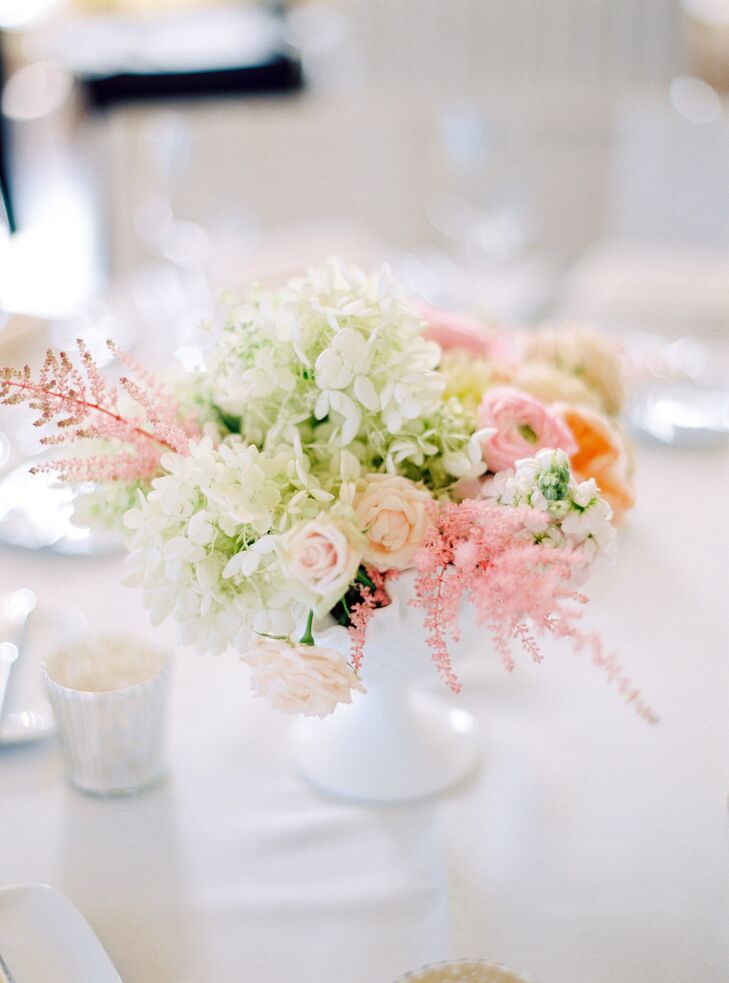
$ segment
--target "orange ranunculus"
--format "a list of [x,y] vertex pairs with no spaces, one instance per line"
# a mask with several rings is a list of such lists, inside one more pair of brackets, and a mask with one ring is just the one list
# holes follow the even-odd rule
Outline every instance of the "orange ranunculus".
[[594,477],[602,495],[613,508],[616,521],[620,520],[626,511],[633,507],[635,500],[632,479],[632,464],[626,440],[604,415],[585,406],[561,404],[552,408],[570,428],[579,449],[570,458],[571,469],[578,481]]

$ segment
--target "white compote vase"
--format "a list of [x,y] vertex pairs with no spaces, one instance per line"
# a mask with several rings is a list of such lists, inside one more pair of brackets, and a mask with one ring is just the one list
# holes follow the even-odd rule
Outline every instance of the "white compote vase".
[[[423,623],[426,612],[407,603],[414,595],[415,572],[409,571],[386,583],[392,604],[376,611],[369,621],[360,676],[368,693],[353,693],[352,704],[341,704],[326,718],[302,717],[294,725],[294,754],[299,771],[315,788],[338,797],[375,803],[404,802],[432,796],[458,785],[472,770],[476,762],[475,719],[465,710],[455,707],[445,686],[442,696],[417,684],[437,672],[427,645]],[[350,633],[339,625],[316,634],[316,643],[350,655]],[[458,647],[461,651],[469,644],[464,638]]]

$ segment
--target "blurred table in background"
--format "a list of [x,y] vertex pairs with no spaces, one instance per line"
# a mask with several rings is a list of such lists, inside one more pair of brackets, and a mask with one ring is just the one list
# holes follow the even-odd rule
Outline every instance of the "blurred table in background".
[[709,84],[719,90],[729,93],[729,2],[725,0],[683,0],[685,22],[693,66],[697,74]]
[[[98,68],[101,55],[128,73],[130,48],[138,84],[161,52],[168,69],[201,69],[211,38],[218,47],[218,67],[229,63],[240,37],[219,25],[266,20],[257,4],[192,4],[173,15],[172,4],[158,2],[149,16],[88,16],[86,32],[60,19],[14,28],[12,46],[19,71],[4,102],[13,122],[19,215],[26,231],[45,223],[53,239],[39,259],[50,276],[47,254],[60,256],[65,269],[56,286],[63,293],[89,271],[122,277],[162,257],[170,242],[160,231],[173,221],[188,233],[171,247],[180,264],[195,265],[205,241],[228,236],[253,255],[258,241],[288,225],[315,222],[356,222],[384,241],[423,255],[428,266],[465,265],[488,281],[495,316],[535,319],[549,307],[554,278],[596,240],[643,234],[681,238],[687,222],[715,243],[726,206],[726,120],[692,119],[692,97],[673,99],[671,85],[688,70],[677,0],[525,0],[517,6],[508,0],[466,0],[455,9],[449,0],[422,0],[415,9],[408,0],[344,0],[290,5],[282,39],[299,50],[308,86],[303,94],[262,100],[226,98],[189,102],[184,99],[118,106],[103,116],[87,115],[58,73],[59,63],[82,75]],[[530,283],[531,300],[514,311],[498,282]],[[699,102],[719,98],[712,90],[698,95]],[[468,297],[441,298],[468,307]],[[710,185],[715,206],[705,206]],[[23,88],[31,89],[30,114]]]
[[105,16],[73,18],[46,39],[47,53],[75,73],[87,104],[98,110],[126,104],[175,100],[179,103],[191,99],[222,97],[231,98],[290,92],[303,87],[300,56],[285,39],[285,22],[270,6],[216,5],[188,11],[171,8],[155,16],[152,8],[138,14],[111,11]]

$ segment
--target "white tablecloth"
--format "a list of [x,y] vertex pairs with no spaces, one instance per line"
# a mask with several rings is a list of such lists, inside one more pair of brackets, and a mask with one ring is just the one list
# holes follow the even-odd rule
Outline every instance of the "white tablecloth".
[[[540,667],[521,659],[510,677],[493,664],[467,669],[461,702],[480,718],[483,759],[478,777],[450,798],[406,807],[372,809],[325,800],[305,786],[292,771],[287,744],[289,721],[248,696],[245,670],[233,659],[179,654],[171,711],[171,777],[164,785],[138,798],[107,801],[84,797],[66,787],[55,741],[0,752],[0,884],[44,881],[66,892],[86,915],[127,983],[388,983],[407,970],[444,957],[479,956],[513,965],[543,983],[723,983],[729,978],[729,878],[727,870],[727,795],[729,791],[729,670],[727,456],[644,449],[639,459],[639,503],[622,537],[618,564],[595,577],[589,618],[621,656],[663,718],[658,727],[647,726],[619,701],[587,659],[550,645]],[[11,552],[0,554],[0,589],[28,584],[47,605],[78,604],[94,626],[146,626],[137,592],[119,586],[121,559],[87,560]]]

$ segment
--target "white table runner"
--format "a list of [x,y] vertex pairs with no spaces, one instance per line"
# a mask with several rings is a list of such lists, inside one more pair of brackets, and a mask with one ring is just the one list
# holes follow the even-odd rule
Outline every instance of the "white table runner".
[[[245,669],[234,659],[180,654],[172,693],[171,776],[166,784],[137,799],[103,801],[86,798],[66,788],[55,742],[0,751],[0,884],[45,880],[67,893],[91,922],[126,983],[390,983],[406,970],[446,957],[477,956],[519,967],[540,983],[726,983],[729,965],[726,798],[729,791],[729,670],[727,456],[643,449],[639,459],[638,506],[622,534],[617,565],[596,576],[589,618],[621,656],[664,720],[651,729],[624,707],[585,658],[550,644],[541,667],[523,662],[507,678],[496,664],[464,667],[462,704],[480,716],[483,763],[478,777],[448,800],[376,810],[327,801],[305,787],[291,771],[287,745],[288,720],[248,696]],[[121,560],[82,560],[10,552],[0,554],[0,589],[30,585],[44,602],[80,604],[94,626],[147,628],[138,593],[119,586]]]

